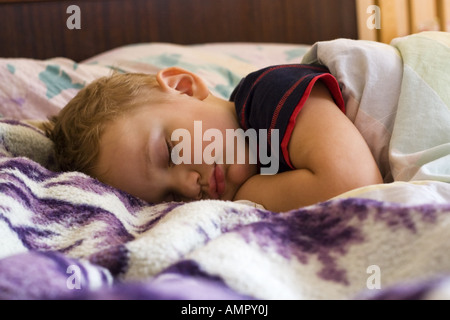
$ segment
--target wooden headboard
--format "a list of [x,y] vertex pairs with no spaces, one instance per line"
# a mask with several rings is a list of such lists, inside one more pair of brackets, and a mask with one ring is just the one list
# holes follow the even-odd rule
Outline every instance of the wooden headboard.
[[[0,0],[0,57],[24,57],[42,59],[60,56],[80,61],[99,53],[127,44],[150,42],[168,42],[182,44],[189,44],[219,42],[272,42],[306,44],[343,37],[356,39],[358,37],[355,0],[82,0],[60,0],[56,1],[34,0],[23,1],[15,0]],[[67,10],[73,4],[79,8],[79,25],[81,29],[69,29],[66,22],[77,12]]]

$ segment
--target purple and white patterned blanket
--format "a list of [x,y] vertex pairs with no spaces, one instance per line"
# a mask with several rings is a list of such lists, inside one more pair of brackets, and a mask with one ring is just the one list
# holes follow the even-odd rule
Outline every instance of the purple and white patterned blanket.
[[[107,186],[81,173],[55,173],[51,143],[40,131],[21,122],[3,120],[0,126],[0,299],[298,299],[322,299],[449,298],[449,282],[445,275],[450,271],[450,202],[430,200],[436,195],[448,192],[447,183],[407,184],[412,198],[428,189],[429,197],[413,205],[375,200],[373,187],[357,196],[337,198],[327,202],[281,214],[259,209],[243,203],[212,201],[150,205]],[[376,190],[378,200],[395,190],[386,186]],[[392,188],[403,189],[402,185],[393,184]]]

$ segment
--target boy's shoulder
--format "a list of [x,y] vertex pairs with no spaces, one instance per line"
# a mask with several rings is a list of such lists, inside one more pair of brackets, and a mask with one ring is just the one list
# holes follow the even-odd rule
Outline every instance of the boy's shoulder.
[[[344,104],[338,82],[328,69],[322,65],[308,64],[286,64],[270,66],[256,71],[242,79],[231,95],[230,101],[234,102],[239,121],[243,128],[266,128],[268,129],[276,123],[279,117],[287,116],[289,118],[293,111],[304,103],[304,101],[309,95],[315,82],[320,79],[328,88],[339,107],[344,111]],[[264,122],[252,121],[253,117],[257,117]]]
[[275,85],[281,88],[289,84],[293,81],[296,82],[299,78],[310,75],[314,75],[326,73],[330,73],[328,69],[324,66],[315,64],[285,64],[281,65],[275,65],[266,67],[253,72],[242,79],[231,95],[230,100],[235,101],[238,96],[244,92],[252,88],[257,84],[260,86],[269,85],[271,86]]
[[286,151],[296,118],[312,91],[314,84],[320,79],[330,91],[336,103],[342,111],[346,111],[338,82],[325,66],[318,65],[296,64],[269,66],[250,74],[241,81],[232,94],[230,100],[234,102],[236,112],[240,126],[245,130],[251,129],[272,131],[278,129],[280,162],[280,171],[286,171],[292,169]]

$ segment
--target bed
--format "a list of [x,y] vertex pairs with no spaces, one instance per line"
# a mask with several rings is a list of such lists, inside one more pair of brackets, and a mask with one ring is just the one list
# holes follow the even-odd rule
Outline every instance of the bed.
[[[152,299],[175,300],[283,300],[449,299],[450,285],[450,115],[449,74],[450,36],[447,32],[429,31],[398,37],[388,43],[358,39],[355,1],[343,1],[335,8],[335,1],[214,1],[221,6],[202,7],[199,1],[113,1],[78,1],[82,15],[81,30],[67,28],[66,22],[76,11],[65,11],[72,2],[60,1],[0,1],[0,21],[8,23],[0,35],[1,42],[11,44],[0,48],[0,249],[0,299]],[[240,79],[250,72],[269,65],[293,63],[319,63],[326,66],[338,79],[347,107],[347,114],[366,139],[383,174],[385,183],[353,190],[328,201],[282,213],[271,212],[251,202],[230,202],[214,200],[150,204],[78,172],[60,172],[53,156],[53,145],[41,129],[42,122],[59,111],[82,88],[96,78],[116,72],[155,72],[161,68],[176,65],[195,72],[204,79],[212,93],[227,99]],[[184,33],[179,24],[163,26],[194,7],[205,25],[211,9],[224,14],[214,22],[234,21],[213,32],[197,25],[198,37]],[[122,23],[103,38],[99,36],[112,17],[125,12]],[[318,18],[324,27],[309,32],[302,25],[313,25]],[[302,9],[304,19],[294,19],[289,8]],[[153,19],[131,19],[127,14],[138,17],[146,12]],[[148,31],[135,32],[143,22]],[[79,45],[85,36],[86,47]]]

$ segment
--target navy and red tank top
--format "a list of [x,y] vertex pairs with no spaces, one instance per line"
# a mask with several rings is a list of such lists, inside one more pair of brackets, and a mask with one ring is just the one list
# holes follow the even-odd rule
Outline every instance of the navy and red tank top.
[[[253,129],[265,129],[269,131],[273,129],[278,129],[279,143],[279,172],[287,171],[294,169],[290,161],[288,151],[288,144],[298,115],[310,94],[315,83],[320,80],[327,86],[337,106],[345,113],[345,105],[339,85],[336,79],[325,66],[317,65],[292,64],[288,65],[279,65],[268,67],[252,73],[243,78],[230,97],[230,101],[234,102],[240,125],[244,130]],[[269,144],[267,150],[272,150]],[[270,145],[270,139],[267,140]]]

